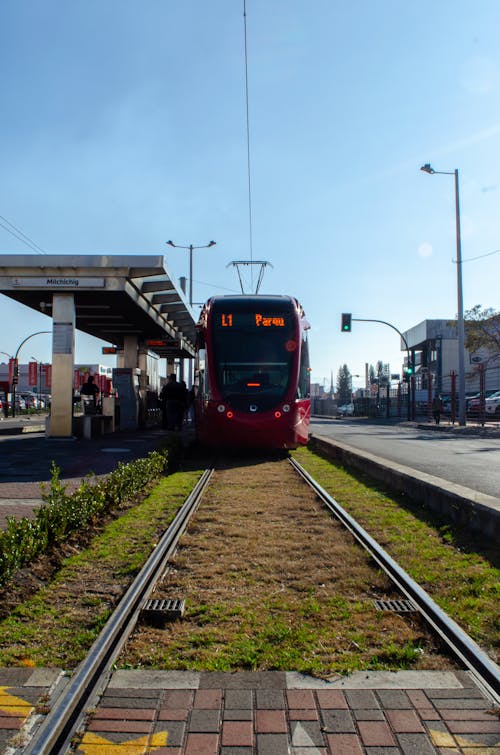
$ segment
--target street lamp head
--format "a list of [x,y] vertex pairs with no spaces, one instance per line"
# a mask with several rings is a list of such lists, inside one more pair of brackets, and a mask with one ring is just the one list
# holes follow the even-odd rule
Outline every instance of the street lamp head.
[[174,247],[175,247],[175,244],[170,240],[169,239],[166,243],[166,244],[171,246]]
[[435,172],[435,170],[431,167],[430,163],[426,163],[428,164],[423,165],[420,169],[425,172],[429,174],[434,174]]
[[209,242],[208,247],[212,247],[212,246],[216,245],[216,242],[212,240],[212,241]]

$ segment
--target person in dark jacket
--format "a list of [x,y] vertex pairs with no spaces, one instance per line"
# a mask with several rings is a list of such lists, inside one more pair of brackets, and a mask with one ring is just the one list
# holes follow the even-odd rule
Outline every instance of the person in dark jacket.
[[95,410],[97,403],[97,399],[99,392],[99,388],[94,382],[94,377],[91,375],[88,376],[87,382],[83,384],[80,390],[80,395],[83,397],[90,397],[93,408]]
[[175,374],[170,374],[166,383],[163,387],[160,395],[162,415],[162,426],[168,430],[181,430],[182,419],[184,408],[184,398],[182,386],[177,381]]
[[434,419],[436,424],[439,425],[440,421],[440,417],[443,410],[443,406],[441,397],[437,394],[432,401],[432,411]]

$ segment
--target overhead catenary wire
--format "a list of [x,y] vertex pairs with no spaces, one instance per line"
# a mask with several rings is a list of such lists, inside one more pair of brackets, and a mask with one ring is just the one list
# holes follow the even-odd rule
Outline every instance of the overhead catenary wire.
[[[480,259],[494,255],[500,253],[500,249],[498,249],[475,257],[464,259],[462,259],[462,263],[474,261]],[[451,260],[455,263],[458,261],[455,259]]]
[[46,254],[46,252],[35,242],[6,218],[0,214],[0,226],[2,227],[9,233],[34,251],[38,254]]
[[[244,47],[245,69],[245,88],[246,110],[246,126],[247,148],[247,163],[248,185],[248,201],[249,223],[249,234],[250,260],[253,261],[253,239],[252,216],[252,203],[251,180],[251,164],[250,141],[249,97],[248,68],[247,24],[246,4],[246,0],[243,0],[244,34]],[[251,284],[253,289],[253,274],[251,271]]]

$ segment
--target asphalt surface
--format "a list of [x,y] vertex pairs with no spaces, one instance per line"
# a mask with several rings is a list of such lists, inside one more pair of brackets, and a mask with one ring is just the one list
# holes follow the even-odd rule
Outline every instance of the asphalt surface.
[[445,422],[438,426],[428,422],[413,423],[357,418],[332,419],[315,417],[311,423],[311,432],[339,441],[360,450],[368,452],[390,461],[485,494],[500,498],[500,423],[491,423],[485,428],[471,423],[462,428]]

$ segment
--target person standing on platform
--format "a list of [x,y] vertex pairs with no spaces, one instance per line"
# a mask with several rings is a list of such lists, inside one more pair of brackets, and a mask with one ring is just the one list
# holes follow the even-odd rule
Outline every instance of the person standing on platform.
[[180,429],[179,424],[179,416],[183,410],[182,399],[182,386],[177,382],[176,375],[172,373],[169,375],[167,383],[163,387],[160,395],[162,412],[162,424],[164,429],[171,430]]
[[80,395],[83,397],[91,397],[93,409],[95,411],[97,404],[97,397],[99,393],[99,388],[94,382],[94,377],[90,374],[86,383],[84,383],[80,390]]

